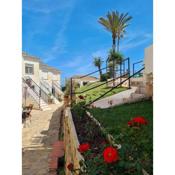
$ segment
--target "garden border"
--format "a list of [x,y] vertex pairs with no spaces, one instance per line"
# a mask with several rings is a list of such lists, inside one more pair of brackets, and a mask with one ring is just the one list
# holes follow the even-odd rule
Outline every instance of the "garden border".
[[[73,120],[71,111],[70,107],[68,107],[65,109],[64,126],[64,138],[65,156],[65,175],[73,175],[72,172],[66,167],[71,163],[73,163],[74,167],[74,169],[79,169],[81,168],[80,163],[82,160],[84,163],[84,158],[78,150],[79,144],[80,144],[78,138],[77,134]],[[115,140],[112,135],[107,133],[105,128],[103,128],[98,120],[94,118],[92,114],[88,111],[86,111],[86,114],[94,121],[96,125],[98,125],[101,131],[105,134],[106,138],[112,146],[117,147],[117,149],[121,149],[122,146],[120,144],[116,144],[115,141]],[[143,175],[149,175],[144,168],[142,171]],[[79,174],[77,171],[77,175]]]

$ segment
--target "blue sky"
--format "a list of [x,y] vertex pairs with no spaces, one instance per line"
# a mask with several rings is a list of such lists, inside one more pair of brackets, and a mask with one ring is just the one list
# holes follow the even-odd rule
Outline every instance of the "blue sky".
[[107,31],[97,22],[100,17],[106,15],[108,11],[115,10],[126,13],[127,11],[133,18],[127,29],[126,37],[121,41],[120,50],[125,57],[131,57],[131,63],[141,60],[144,56],[144,48],[153,43],[153,9],[152,0],[77,0],[65,0],[67,1],[59,0],[23,0],[23,4],[22,11],[23,15],[22,20],[22,44],[23,50],[30,54],[41,58],[46,63],[59,69],[62,73],[61,77],[63,84],[66,77],[67,78],[76,74],[85,74],[97,69],[93,65],[93,56],[101,56],[104,61],[107,58],[108,52],[112,44],[111,34]]

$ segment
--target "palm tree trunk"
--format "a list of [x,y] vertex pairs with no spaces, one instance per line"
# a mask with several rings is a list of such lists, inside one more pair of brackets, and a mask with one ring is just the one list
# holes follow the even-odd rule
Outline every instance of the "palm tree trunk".
[[116,39],[114,37],[113,39],[113,43],[112,47],[114,52],[115,52],[116,43]]
[[119,47],[120,41],[120,37],[118,37],[117,44],[117,52],[119,52]]
[[101,67],[98,67],[99,71],[100,78],[100,82],[102,79],[102,72]]
[[[115,86],[115,79],[116,75],[115,72],[115,63],[113,58],[113,86]],[[116,42],[116,40],[113,36],[113,42],[112,49],[113,47],[113,52],[115,52]]]

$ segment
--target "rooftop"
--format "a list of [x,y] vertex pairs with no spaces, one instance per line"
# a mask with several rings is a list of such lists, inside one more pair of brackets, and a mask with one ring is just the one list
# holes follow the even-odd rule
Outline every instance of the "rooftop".
[[[84,81],[97,81],[99,79],[93,76],[85,76],[85,77],[83,77],[84,75],[74,75],[72,78],[74,79],[79,79],[83,81],[84,80]],[[81,77],[82,77],[82,78]]]
[[32,56],[25,52],[22,52],[22,55],[24,59],[30,61],[39,62],[40,68],[41,69],[44,71],[49,71],[56,74],[61,73],[59,72],[61,71],[56,68],[50,66],[42,62],[41,59],[35,56]]

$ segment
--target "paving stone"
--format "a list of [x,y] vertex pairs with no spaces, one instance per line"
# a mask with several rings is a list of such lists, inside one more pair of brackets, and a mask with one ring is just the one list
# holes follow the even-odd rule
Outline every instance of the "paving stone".
[[[57,141],[58,137],[59,128],[60,114],[62,107],[61,105],[51,105],[52,110],[48,111],[44,111],[34,110],[32,112],[32,121],[29,125],[22,129],[22,143],[23,147],[22,156],[22,174],[25,175],[49,175],[49,155],[52,151],[53,147],[52,147],[55,142]],[[55,163],[52,163],[52,167],[56,166]],[[57,153],[59,153],[58,150]]]

